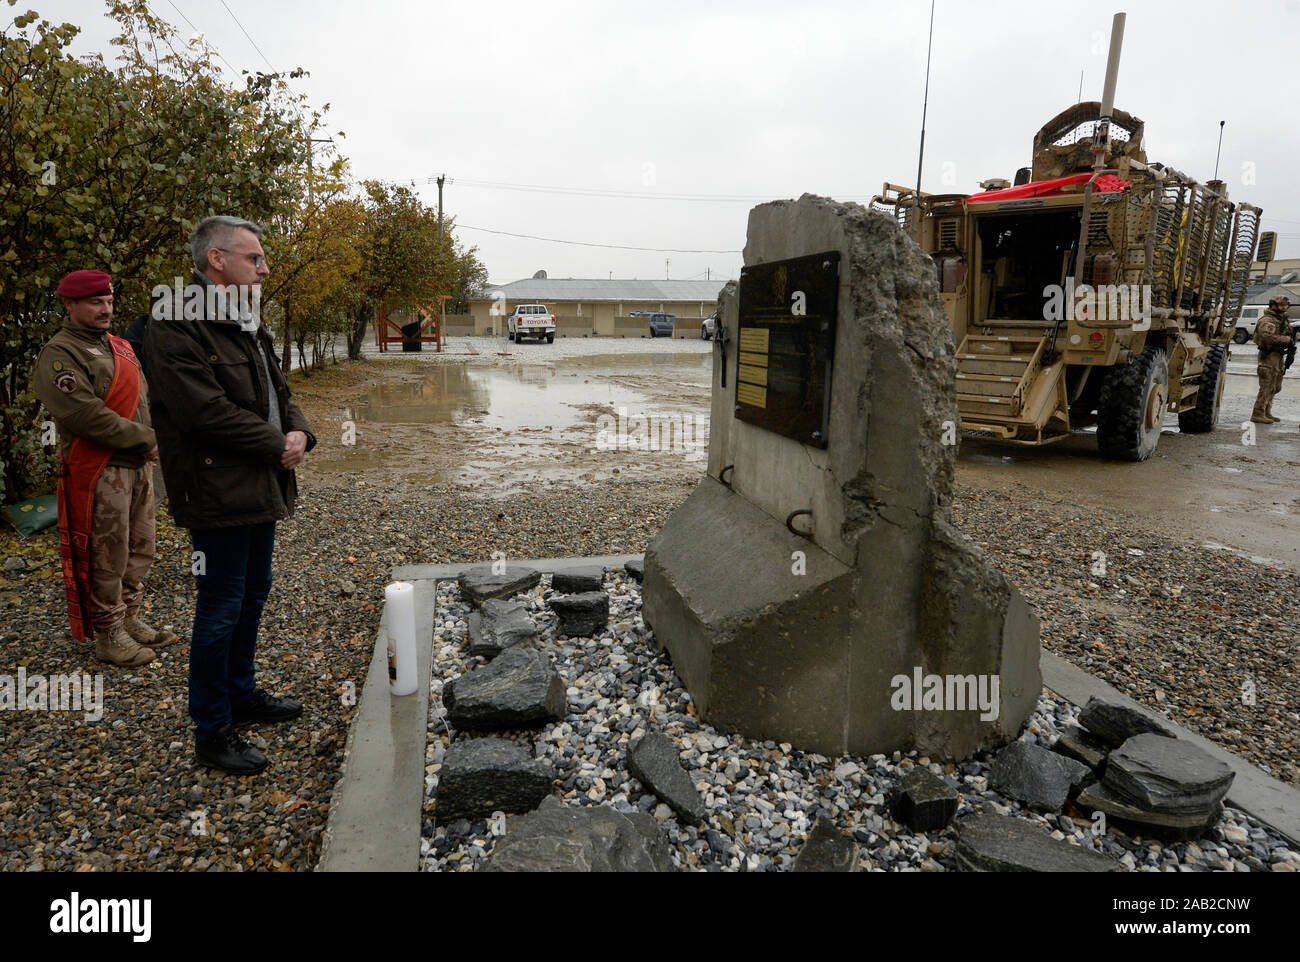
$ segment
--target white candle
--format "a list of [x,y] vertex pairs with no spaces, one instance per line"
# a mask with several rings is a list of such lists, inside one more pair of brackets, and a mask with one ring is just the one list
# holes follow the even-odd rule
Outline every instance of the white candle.
[[416,676],[414,589],[411,583],[395,582],[385,586],[385,612],[388,642],[390,689],[393,696],[402,696],[413,694],[417,689]]

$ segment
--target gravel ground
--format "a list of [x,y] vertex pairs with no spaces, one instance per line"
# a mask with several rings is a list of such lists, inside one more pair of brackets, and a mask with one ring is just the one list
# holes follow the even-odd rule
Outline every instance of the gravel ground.
[[[556,619],[546,606],[548,582],[515,597],[528,605],[539,630],[539,647],[550,659],[567,687],[568,712],[563,721],[532,731],[496,733],[524,745],[553,766],[565,805],[608,805],[622,812],[650,812],[660,821],[678,869],[709,871],[788,871],[817,816],[827,817],[861,844],[861,868],[871,871],[953,871],[956,830],[917,833],[891,820],[887,803],[898,780],[915,765],[925,765],[962,794],[957,818],[980,811],[1021,817],[1041,826],[1055,838],[1115,857],[1126,869],[1138,871],[1297,871],[1300,858],[1285,839],[1232,808],[1207,836],[1195,842],[1164,843],[1127,835],[1115,827],[1095,837],[1089,816],[1067,805],[1064,814],[1042,814],[988,789],[989,755],[958,764],[936,762],[915,753],[831,758],[723,732],[701,722],[665,654],[655,651],[640,615],[640,586],[617,570],[606,577],[610,608],[609,627],[592,639],[556,639]],[[457,732],[448,730],[440,697],[444,684],[485,660],[466,657],[468,605],[451,583],[439,589],[421,863],[427,871],[468,871],[492,851],[501,828],[498,818],[435,824],[439,763]],[[672,812],[627,772],[627,746],[648,731],[661,731],[678,743],[683,764],[710,811],[701,828],[679,824]],[[1077,722],[1079,709],[1045,693],[1022,734],[1022,740],[1050,747],[1063,729]]]
[[[126,869],[304,870],[314,866],[353,708],[342,704],[348,681],[360,689],[369,664],[384,586],[395,564],[478,561],[501,549],[516,557],[639,552],[687,490],[655,484],[609,484],[579,500],[559,491],[540,492],[523,511],[449,487],[422,489],[396,505],[390,493],[366,483],[316,480],[305,486],[295,518],[277,529],[275,583],[264,614],[258,649],[258,685],[305,702],[304,716],[283,726],[248,728],[244,736],[270,754],[272,766],[259,777],[240,779],[195,766],[186,702],[188,646],[178,642],[142,669],[124,670],[97,663],[90,648],[69,638],[55,534],[50,530],[21,542],[7,533],[0,538],[0,558],[22,558],[31,570],[4,572],[0,585],[0,674],[102,673],[104,715],[95,723],[72,711],[13,711],[0,715],[0,871]],[[170,624],[187,639],[194,612],[188,538],[160,513],[159,556],[151,572],[145,614],[154,625]]]
[[[142,671],[104,670],[104,721],[87,723],[78,712],[7,712],[0,730],[0,870],[100,868],[306,869],[314,865],[352,709],[340,700],[346,681],[360,685],[368,664],[385,580],[395,564],[481,561],[499,549],[516,558],[639,552],[689,490],[690,484],[603,483],[574,498],[570,489],[547,487],[523,510],[449,485],[412,491],[401,504],[372,483],[318,478],[305,485],[297,516],[278,531],[275,587],[267,606],[259,650],[259,682],[306,702],[304,717],[281,728],[251,729],[272,756],[272,769],[254,779],[236,779],[195,767],[185,701],[187,647],[176,644]],[[954,513],[1044,616],[1044,644],[1147,704],[1296,783],[1298,579],[1228,554],[1164,543],[1144,531],[1139,518],[1073,525],[1022,518],[1007,493],[963,491]],[[89,652],[68,639],[53,534],[0,539],[0,555],[26,558],[35,570],[5,573],[1,589],[0,673],[100,671]],[[150,619],[188,632],[194,608],[187,539],[164,522],[149,593]],[[1106,577],[1091,575],[1091,551],[1111,548]],[[1241,705],[1240,684],[1248,673],[1256,684],[1256,705]],[[1132,584],[1128,579],[1171,589],[1167,597]],[[199,811],[208,835],[191,834]]]
[[1177,543],[1159,536],[1141,518],[1073,508],[1057,499],[1049,511],[1025,512],[1043,497],[1015,485],[998,491],[959,489],[952,514],[959,527],[986,550],[992,562],[1020,588],[1042,621],[1042,645],[1100,678],[1137,701],[1237,753],[1280,780],[1300,786],[1300,576],[1256,564],[1234,552],[1194,543]]

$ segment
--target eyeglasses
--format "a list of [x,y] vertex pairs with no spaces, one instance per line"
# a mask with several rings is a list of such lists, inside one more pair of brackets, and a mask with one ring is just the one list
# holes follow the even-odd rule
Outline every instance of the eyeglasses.
[[266,263],[266,259],[264,255],[222,248],[215,248],[224,252],[233,253],[239,253],[250,258],[253,265],[256,268],[260,267]]

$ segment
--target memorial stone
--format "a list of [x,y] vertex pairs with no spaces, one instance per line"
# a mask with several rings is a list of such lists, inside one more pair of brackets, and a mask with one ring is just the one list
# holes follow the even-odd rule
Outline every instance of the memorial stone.
[[954,335],[944,313],[934,264],[889,216],[807,195],[758,206],[750,215],[742,276],[722,294],[722,335],[715,341],[708,475],[669,519],[644,555],[643,614],[705,719],[715,726],[829,755],[917,750],[933,756],[963,758],[1014,739],[1040,693],[1038,622],[1021,595],[949,522],[957,432]]

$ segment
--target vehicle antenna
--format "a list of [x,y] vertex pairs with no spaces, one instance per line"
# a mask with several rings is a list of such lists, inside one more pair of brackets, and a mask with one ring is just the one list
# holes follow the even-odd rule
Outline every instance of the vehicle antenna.
[[930,71],[934,18],[935,0],[932,0],[927,57],[925,88],[923,104],[923,112],[918,163],[917,188],[917,203],[919,204],[920,198],[925,134],[928,105],[928,90]]
[[1214,178],[1217,182],[1220,160],[1224,128],[1226,121],[1220,121],[1220,132],[1218,145],[1218,149],[1216,153],[1216,162]]

